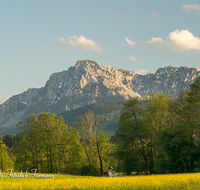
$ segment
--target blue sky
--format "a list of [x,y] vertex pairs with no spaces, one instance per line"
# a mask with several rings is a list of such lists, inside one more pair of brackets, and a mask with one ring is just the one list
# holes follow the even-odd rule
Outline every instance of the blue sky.
[[95,0],[10,0],[3,1],[0,1],[0,52],[0,84],[1,88],[0,95],[0,103],[12,96],[23,92],[30,88],[39,88],[44,86],[49,77],[53,73],[62,71],[74,66],[77,60],[88,59],[93,60],[102,65],[109,65],[119,68],[131,70],[138,73],[155,72],[159,67],[168,66],[173,66],[177,67],[184,66],[200,68],[200,0],[103,0],[99,1]]

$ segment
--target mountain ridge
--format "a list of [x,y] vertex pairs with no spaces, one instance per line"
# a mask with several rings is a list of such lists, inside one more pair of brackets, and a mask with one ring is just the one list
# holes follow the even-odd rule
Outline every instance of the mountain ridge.
[[168,94],[176,95],[180,89],[186,89],[193,81],[196,77],[200,76],[200,70],[196,68],[182,67],[174,67],[170,66],[158,69],[155,73],[149,73],[145,75],[136,74],[135,72],[123,69],[118,69],[111,66],[104,66],[92,60],[79,60],[73,67],[69,67],[68,70],[54,73],[50,76],[44,87],[28,89],[28,90],[20,94],[11,97],[7,101],[0,105],[0,133],[5,134],[11,129],[14,128],[17,123],[31,113],[38,115],[42,112],[52,112],[58,114],[62,113],[65,111],[77,108],[85,105],[89,105],[94,103],[98,103],[119,100],[127,100],[138,95],[141,99],[148,94],[150,87],[153,92],[164,91]]

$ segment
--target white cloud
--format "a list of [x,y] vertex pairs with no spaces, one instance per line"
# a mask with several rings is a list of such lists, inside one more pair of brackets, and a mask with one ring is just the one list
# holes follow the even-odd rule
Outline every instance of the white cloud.
[[144,14],[143,16],[148,18],[148,15]]
[[44,46],[41,48],[44,50],[48,49]]
[[135,56],[132,55],[128,57],[123,59],[123,61],[129,61],[138,63],[138,61]]
[[196,11],[200,12],[200,6],[197,4],[187,4],[189,5],[184,4],[181,8],[183,10],[187,11],[198,10]]
[[111,14],[114,16],[120,16],[122,13],[118,11],[116,11]]
[[55,46],[65,48],[69,48],[78,47],[85,50],[90,50],[99,52],[99,53],[103,51],[103,47],[102,46],[98,44],[94,41],[90,39],[86,39],[86,37],[82,36],[76,37],[78,36],[73,36],[68,38],[70,40],[66,41],[64,37],[58,37],[58,38],[60,42],[61,43],[53,44],[53,46]]
[[53,40],[53,37],[48,37],[52,40]]
[[126,37],[125,39],[129,46],[131,47],[135,47],[136,45],[136,43],[130,40]]
[[132,55],[126,58],[122,59],[122,61],[132,62],[139,63],[143,65],[143,63],[139,62],[135,56]]
[[152,16],[156,16],[160,19],[162,19],[163,18],[161,14],[153,12],[154,13],[151,13]]
[[180,30],[174,30],[174,31],[170,33],[167,40],[164,40],[158,37],[158,38],[153,37],[153,38],[146,42],[144,48],[149,48],[164,49],[168,49],[172,51],[177,52],[177,51],[182,52],[188,50],[196,50],[200,51],[200,38],[196,37],[190,32],[188,30],[184,30],[178,31]]
[[31,47],[33,45],[29,44],[28,43],[28,47]]
[[140,69],[134,72],[141,75],[145,75],[149,73],[149,72],[145,70]]

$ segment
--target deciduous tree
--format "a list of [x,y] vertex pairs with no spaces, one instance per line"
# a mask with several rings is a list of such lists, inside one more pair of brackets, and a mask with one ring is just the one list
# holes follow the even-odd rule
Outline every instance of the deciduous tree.
[[87,160],[89,164],[97,175],[103,176],[103,169],[104,171],[106,165],[105,161],[108,155],[112,148],[112,145],[107,136],[106,132],[101,131],[101,127],[100,123],[101,119],[100,115],[94,116],[94,112],[88,111],[85,116],[86,117],[80,116],[77,121],[76,125],[79,130],[79,131],[87,159]]

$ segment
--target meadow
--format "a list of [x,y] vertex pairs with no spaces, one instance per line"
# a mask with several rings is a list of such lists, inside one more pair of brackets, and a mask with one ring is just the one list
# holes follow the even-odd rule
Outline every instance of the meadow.
[[45,189],[52,190],[50,189],[63,190],[90,190],[88,189],[95,190],[127,190],[125,189],[132,190],[159,190],[163,189],[168,190],[188,190],[190,189],[195,190],[200,189],[200,173],[195,173],[191,174],[179,174],[159,175],[137,176],[112,177],[92,177],[80,176],[62,175],[56,174],[54,178],[5,178],[7,177],[0,178],[0,189],[6,190],[7,189],[17,189],[24,190]]

